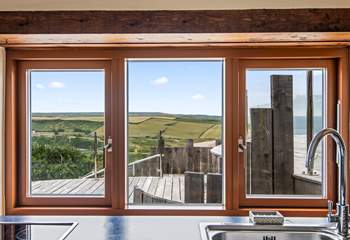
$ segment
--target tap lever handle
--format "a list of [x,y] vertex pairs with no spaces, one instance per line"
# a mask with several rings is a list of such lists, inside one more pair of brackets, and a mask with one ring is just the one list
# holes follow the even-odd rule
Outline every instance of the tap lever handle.
[[333,202],[334,201],[328,200],[328,214],[331,215],[332,214],[333,206]]

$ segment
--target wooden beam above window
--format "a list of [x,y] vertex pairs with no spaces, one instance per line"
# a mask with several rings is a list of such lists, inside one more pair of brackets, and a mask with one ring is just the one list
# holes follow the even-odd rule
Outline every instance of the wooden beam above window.
[[257,9],[253,10],[213,10],[179,11],[48,11],[0,12],[0,34],[90,34],[94,33],[103,34],[159,33],[248,33],[257,32],[350,32],[350,9]]
[[134,33],[236,33],[259,32],[350,32],[350,9],[257,9],[253,10],[208,10],[186,11],[53,11],[13,12],[0,12],[0,34],[59,34],[102,33],[106,34],[111,33],[117,34]]
[[350,32],[316,33],[308,33],[214,33],[210,34],[206,33],[180,34],[0,34],[0,46],[11,47],[48,47],[71,46],[94,47],[174,47],[179,46],[184,47],[188,46],[209,47],[240,47],[263,46],[271,47],[278,46],[346,46],[350,45]]
[[251,46],[263,43],[267,46],[285,45],[350,45],[350,9],[257,9],[255,10],[209,10],[187,11],[59,11],[15,12],[0,12],[0,45],[9,46],[29,46],[78,45],[87,45],[91,46],[104,44],[106,46],[151,46],[183,46],[187,45],[241,46]]

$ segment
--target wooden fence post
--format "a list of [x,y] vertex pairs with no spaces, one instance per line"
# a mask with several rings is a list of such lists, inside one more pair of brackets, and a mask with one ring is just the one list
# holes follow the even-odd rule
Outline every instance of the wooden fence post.
[[199,171],[202,172],[206,173],[208,172],[208,168],[209,164],[208,165],[209,158],[210,148],[202,147],[201,147],[197,149],[199,149],[199,169],[200,167]]
[[204,174],[199,172],[187,172],[189,171],[185,172],[185,203],[204,203]]
[[143,202],[143,192],[140,188],[136,187],[135,186],[133,195],[134,197],[134,203],[137,204],[142,204]]
[[222,203],[222,174],[216,173],[208,173],[207,176],[207,203]]
[[186,159],[187,161],[186,166],[186,170],[189,171],[195,171],[194,160],[194,155],[193,140],[191,139],[189,139],[186,144],[185,150],[186,152]]
[[214,154],[210,152],[210,148],[209,150],[208,157],[208,172],[218,172],[217,167],[217,162],[214,160],[216,160]]
[[307,125],[307,148],[308,148],[313,137],[313,72],[314,71],[311,70],[307,71],[307,119],[306,117]]
[[250,167],[250,188],[251,194],[273,194],[273,163],[272,122],[272,109],[268,108],[250,108],[251,122],[251,156]]
[[163,167],[163,160],[165,156],[164,152],[165,144],[164,138],[162,136],[162,131],[160,131],[159,136],[158,144],[157,149],[157,153],[160,154],[159,163],[159,176],[162,177],[163,175],[163,173],[165,169]]
[[93,148],[94,164],[94,178],[97,178],[98,164],[97,162],[98,158],[98,149],[97,134],[95,130],[94,135],[94,141]]
[[293,79],[292,75],[271,75],[271,103],[273,111],[273,136],[274,176],[274,194],[293,194],[293,180],[292,175],[294,172],[294,154],[293,119]]
[[172,152],[172,148],[166,147],[164,150],[164,158],[162,160],[163,174],[170,174],[170,160]]

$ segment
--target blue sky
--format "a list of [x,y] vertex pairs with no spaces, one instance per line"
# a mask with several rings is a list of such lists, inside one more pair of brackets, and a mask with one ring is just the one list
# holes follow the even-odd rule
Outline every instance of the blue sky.
[[[187,114],[196,114],[221,115],[222,107],[222,72],[223,62],[219,60],[214,61],[150,61],[146,62],[136,61],[129,61],[128,66],[128,73],[129,111],[134,112],[157,112]],[[83,72],[65,71],[31,71],[31,102],[32,112],[102,112],[104,108],[104,71],[87,71]]]
[[[142,61],[130,60],[128,64],[128,104],[130,112],[158,112],[184,114],[197,114],[222,115],[222,72],[223,62],[219,60],[207,61]],[[104,112],[104,71],[57,71],[53,72],[43,71],[31,71],[31,100],[32,112]],[[305,95],[306,87],[306,71],[294,70],[283,71],[261,70],[248,70],[246,85],[248,96],[248,107],[270,105],[270,74],[293,74],[293,88],[294,96]],[[322,94],[322,70],[314,71],[314,94]]]
[[[266,105],[271,106],[270,80],[270,76],[274,74],[293,75],[293,94],[294,98],[301,95],[306,95],[306,85],[307,71],[303,70],[284,70],[280,71],[274,70],[257,70],[251,69],[253,70],[247,70],[246,75],[246,86],[248,98],[248,106],[249,108],[258,106],[262,106],[266,107]],[[322,70],[314,70],[313,73],[313,95],[322,95],[323,89],[323,79]]]
[[219,60],[217,61],[137,61],[128,61],[128,77],[129,107],[129,111],[134,112],[162,112],[167,113],[190,114],[222,115],[222,72],[223,62]]
[[83,72],[63,71],[48,72],[42,71],[31,71],[31,102],[32,112],[104,112],[104,71],[87,71]]

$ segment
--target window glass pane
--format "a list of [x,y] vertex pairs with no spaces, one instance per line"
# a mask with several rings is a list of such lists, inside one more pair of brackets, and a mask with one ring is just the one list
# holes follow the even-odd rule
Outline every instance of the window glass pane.
[[222,125],[223,117],[222,108],[223,60],[127,60],[128,99],[128,133],[127,146],[128,164],[127,169],[128,173],[127,202],[131,204],[208,204],[221,204],[223,200],[222,184],[223,180],[223,158]]
[[29,143],[30,184],[29,191],[31,195],[104,195],[104,155],[103,151],[104,139],[104,70],[32,70],[28,72],[29,86],[29,105],[30,111],[29,128]]
[[319,196],[324,195],[325,181],[325,151],[324,144],[319,145],[311,174],[305,168],[305,159],[308,145],[314,134],[325,127],[325,69],[246,69],[246,133],[247,151],[245,155],[246,159],[246,191],[249,198],[258,195],[300,195]]

